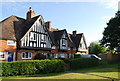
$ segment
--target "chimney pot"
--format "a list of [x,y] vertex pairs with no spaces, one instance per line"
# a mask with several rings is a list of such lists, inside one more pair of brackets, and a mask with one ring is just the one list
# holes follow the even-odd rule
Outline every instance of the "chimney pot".
[[77,31],[75,29],[72,33],[74,34],[72,35],[76,35],[77,33]]
[[30,7],[29,8],[29,12],[28,10],[26,18],[27,20],[33,18],[35,16],[35,12],[31,10],[33,9]]

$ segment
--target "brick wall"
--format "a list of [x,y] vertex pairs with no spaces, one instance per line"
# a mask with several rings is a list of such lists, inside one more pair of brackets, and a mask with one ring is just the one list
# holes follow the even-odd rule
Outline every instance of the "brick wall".
[[0,40],[0,51],[5,52],[15,52],[16,50],[16,46],[11,46],[9,45],[8,47],[7,42],[7,40]]
[[[49,55],[50,51],[41,51],[43,50],[39,51],[31,50],[26,50],[22,49],[18,51],[17,56],[17,61],[24,60],[34,60],[35,55],[39,53],[48,53]],[[22,53],[24,52],[31,52],[32,54],[32,59],[22,59]]]

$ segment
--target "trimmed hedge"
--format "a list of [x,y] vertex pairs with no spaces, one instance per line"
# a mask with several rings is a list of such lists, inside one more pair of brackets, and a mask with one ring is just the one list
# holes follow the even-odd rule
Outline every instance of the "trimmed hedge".
[[45,59],[47,60],[36,60],[22,61],[8,62],[3,62],[2,65],[2,76],[9,76],[18,75],[22,75],[29,74],[27,75],[42,73],[49,73],[53,72],[51,73],[56,72],[63,72],[65,69],[65,63],[61,60],[51,60]]
[[98,60],[94,58],[77,58],[73,59],[64,59],[65,64],[66,63],[69,63],[70,64],[70,68],[73,69],[78,69],[83,68],[92,67],[98,65],[99,65],[99,60]]

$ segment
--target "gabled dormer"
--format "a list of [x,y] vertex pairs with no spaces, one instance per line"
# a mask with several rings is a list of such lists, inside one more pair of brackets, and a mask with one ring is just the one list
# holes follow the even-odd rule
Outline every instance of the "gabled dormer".
[[60,40],[60,49],[63,50],[67,50],[68,48],[68,37],[65,31],[64,31],[62,36]]
[[61,30],[57,31],[53,31],[54,37],[54,39],[56,43],[59,47],[59,50],[68,50],[68,35],[66,30]]
[[70,34],[70,37],[73,42],[75,46],[76,52],[82,53],[86,53],[87,55],[88,51],[86,41],[83,33],[81,33],[77,34],[77,31],[73,31],[73,34]]
[[82,34],[81,39],[79,44],[78,51],[86,51],[87,49],[87,47],[85,39],[84,34]]

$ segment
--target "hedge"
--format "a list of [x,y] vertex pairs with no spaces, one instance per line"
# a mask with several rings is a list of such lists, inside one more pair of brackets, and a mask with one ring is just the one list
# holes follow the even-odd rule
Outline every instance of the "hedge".
[[92,67],[98,65],[99,65],[99,60],[98,60],[94,58],[77,58],[73,59],[64,59],[64,62],[70,64],[70,68],[73,69],[78,69],[83,68]]
[[8,62],[3,62],[2,65],[2,76],[6,76],[21,75],[26,75],[24,74],[28,75],[44,73],[62,72],[65,70],[65,63],[61,60],[51,60],[45,59],[47,60],[36,60],[22,61]]

